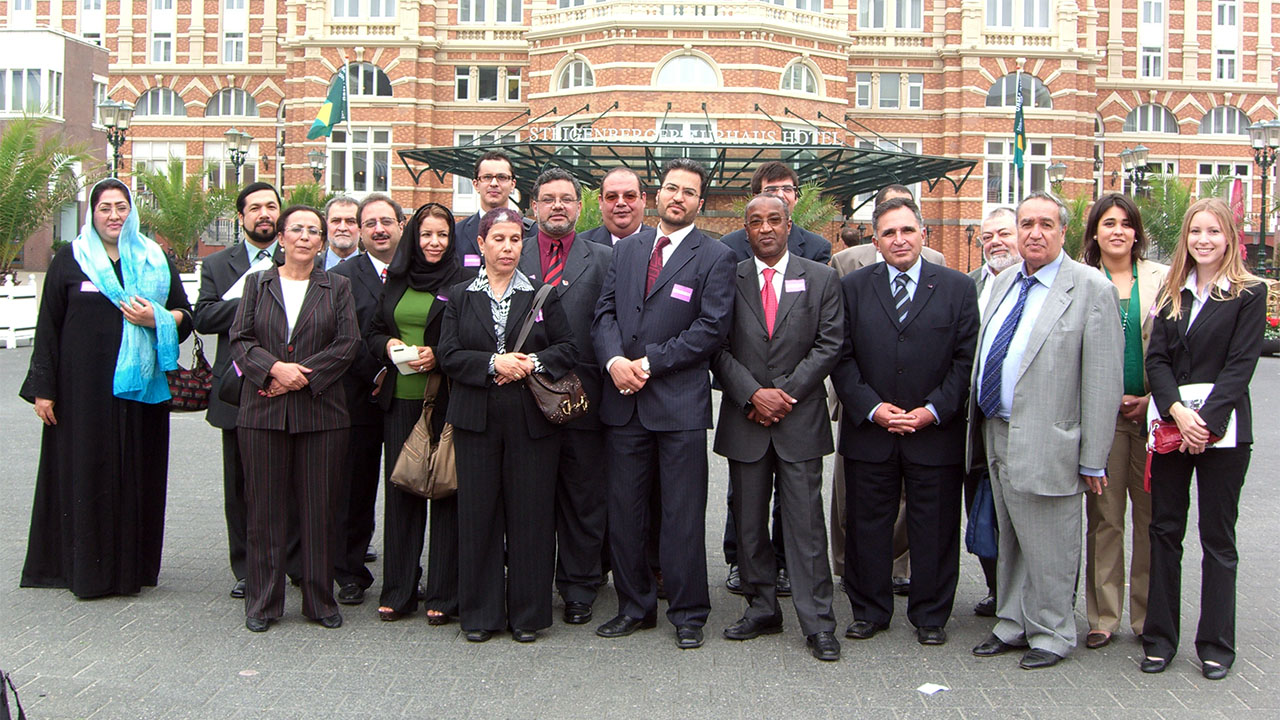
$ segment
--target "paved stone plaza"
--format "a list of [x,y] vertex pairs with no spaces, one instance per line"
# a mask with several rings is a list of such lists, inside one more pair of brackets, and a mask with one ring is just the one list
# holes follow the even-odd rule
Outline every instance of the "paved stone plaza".
[[[592,630],[617,609],[612,587],[603,589],[592,625],[570,627],[558,621],[532,645],[517,645],[504,634],[483,645],[469,644],[455,625],[429,628],[422,614],[394,623],[380,623],[375,615],[377,583],[363,606],[343,609],[347,624],[332,631],[301,619],[299,594],[291,589],[285,619],[260,636],[243,629],[243,603],[230,599],[222,509],[219,435],[198,414],[173,416],[166,545],[159,586],[136,596],[77,602],[69,592],[17,588],[25,550],[41,428],[29,405],[16,397],[31,350],[0,351],[0,494],[10,499],[0,516],[0,667],[12,673],[30,718],[345,718],[372,717],[591,718],[595,717],[820,718],[1218,718],[1279,718],[1280,573],[1274,555],[1280,543],[1280,493],[1275,492],[1280,446],[1280,359],[1263,358],[1252,385],[1258,437],[1238,527],[1241,567],[1238,592],[1238,662],[1225,682],[1202,680],[1192,644],[1198,600],[1199,542],[1188,538],[1184,580],[1184,636],[1180,654],[1163,676],[1140,675],[1141,645],[1125,631],[1105,650],[1084,650],[1083,598],[1077,607],[1081,646],[1056,668],[1032,672],[1017,669],[1017,655],[977,660],[968,651],[989,633],[992,622],[970,614],[983,591],[976,559],[965,554],[949,642],[943,647],[919,647],[905,617],[905,600],[899,599],[891,631],[862,642],[841,639],[845,655],[839,663],[820,663],[808,655],[791,607],[785,603],[786,633],[741,643],[723,640],[719,632],[739,616],[744,601],[724,591],[720,545],[727,473],[723,459],[712,456],[707,538],[713,606],[704,649],[677,651],[669,623],[615,642],[598,638]],[[839,631],[851,620],[847,600],[837,595]],[[927,682],[951,688],[928,697],[916,689]]]

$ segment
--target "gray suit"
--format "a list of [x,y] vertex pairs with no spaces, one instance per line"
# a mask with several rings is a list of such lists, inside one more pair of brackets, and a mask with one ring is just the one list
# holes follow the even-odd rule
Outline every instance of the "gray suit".
[[[782,527],[797,614],[804,635],[833,630],[832,587],[821,499],[822,457],[834,451],[826,409],[824,381],[834,367],[843,342],[843,311],[839,280],[832,268],[791,254],[788,259],[772,337],[767,335],[758,274],[753,259],[744,260],[737,268],[734,315],[727,346],[713,357],[712,368],[724,391],[713,450],[728,458],[739,541],[739,563],[749,607],[745,616],[755,618],[781,617],[776,595],[776,565],[769,535],[769,506],[776,472],[782,516]],[[798,400],[788,415],[768,428],[748,419],[751,396],[762,387],[780,388]]]
[[[1086,487],[1079,474],[1080,467],[1105,469],[1113,437],[1116,415],[1122,394],[1122,336],[1115,290],[1104,275],[1065,256],[1037,316],[1024,315],[1020,323],[1033,323],[1017,372],[1009,421],[987,418],[983,431],[999,530],[997,623],[993,633],[1007,644],[1026,644],[1064,656],[1077,644],[1073,606],[1081,555],[1081,495]],[[1021,273],[1017,266],[1002,273],[995,279],[979,339],[980,354],[974,368],[970,404],[971,423],[978,410],[979,379],[986,361],[985,339],[1000,306]]]

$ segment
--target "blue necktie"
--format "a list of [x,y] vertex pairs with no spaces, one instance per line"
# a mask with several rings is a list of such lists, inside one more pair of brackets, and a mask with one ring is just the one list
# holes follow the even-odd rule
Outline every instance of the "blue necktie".
[[1009,314],[1005,319],[992,343],[983,367],[978,402],[981,409],[986,417],[997,417],[1000,407],[1003,365],[1012,339],[1016,331],[1025,309],[1027,297],[1030,289],[1038,280],[1033,276],[1023,278],[1016,303]]

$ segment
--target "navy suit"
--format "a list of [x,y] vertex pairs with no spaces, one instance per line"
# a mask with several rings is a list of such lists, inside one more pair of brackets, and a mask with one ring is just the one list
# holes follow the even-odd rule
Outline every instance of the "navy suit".
[[673,250],[648,294],[644,288],[656,236],[634,236],[617,243],[591,331],[597,357],[604,366],[613,358],[648,358],[651,373],[644,387],[635,394],[623,395],[607,382],[600,407],[600,420],[608,427],[606,444],[609,451],[609,537],[620,614],[641,620],[656,616],[656,584],[645,558],[645,538],[649,528],[649,500],[656,454],[662,501],[660,560],[669,601],[668,617],[674,625],[704,625],[710,606],[706,577],[705,522],[707,472],[706,430],[712,426],[709,360],[726,340],[732,314],[736,266],[731,250],[694,228]]
[[[825,264],[829,263],[831,256],[831,243],[821,236],[792,223],[788,238],[788,250],[791,254]],[[745,229],[738,229],[723,236],[720,240],[733,251],[736,259],[740,262],[753,257]]]
[[[577,237],[611,247],[615,246],[614,245],[611,232],[604,224],[577,234]],[[643,225],[632,235],[643,237],[650,237],[655,232],[653,228]]]
[[[454,238],[457,245],[457,255],[465,267],[472,271],[481,265],[481,257],[477,242],[480,222],[485,212],[481,211],[454,223]],[[526,234],[534,225],[533,221],[527,218],[522,218]]]

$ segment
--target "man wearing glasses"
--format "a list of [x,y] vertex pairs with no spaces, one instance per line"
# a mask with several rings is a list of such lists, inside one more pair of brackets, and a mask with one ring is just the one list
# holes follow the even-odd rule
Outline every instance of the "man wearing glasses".
[[596,354],[609,375],[600,405],[600,419],[606,427],[609,544],[620,612],[596,631],[599,636],[616,639],[656,625],[657,584],[646,558],[645,541],[651,526],[649,498],[655,478],[661,489],[660,561],[669,603],[667,616],[676,629],[676,645],[684,650],[700,647],[710,606],[705,555],[705,519],[707,480],[706,432],[712,425],[709,368],[710,359],[727,338],[732,313],[736,266],[731,250],[694,228],[709,172],[698,162],[680,157],[664,165],[656,201],[660,221],[656,235],[633,235],[616,244],[591,331]]
[[[514,170],[510,158],[505,154],[494,150],[483,154],[475,163],[472,182],[480,200],[480,208],[474,215],[455,223],[455,239],[458,257],[473,274],[481,264],[481,257],[478,245],[478,239],[480,220],[488,211],[509,205],[511,195],[515,188]],[[523,220],[526,233],[532,228],[533,222],[527,218]]]

